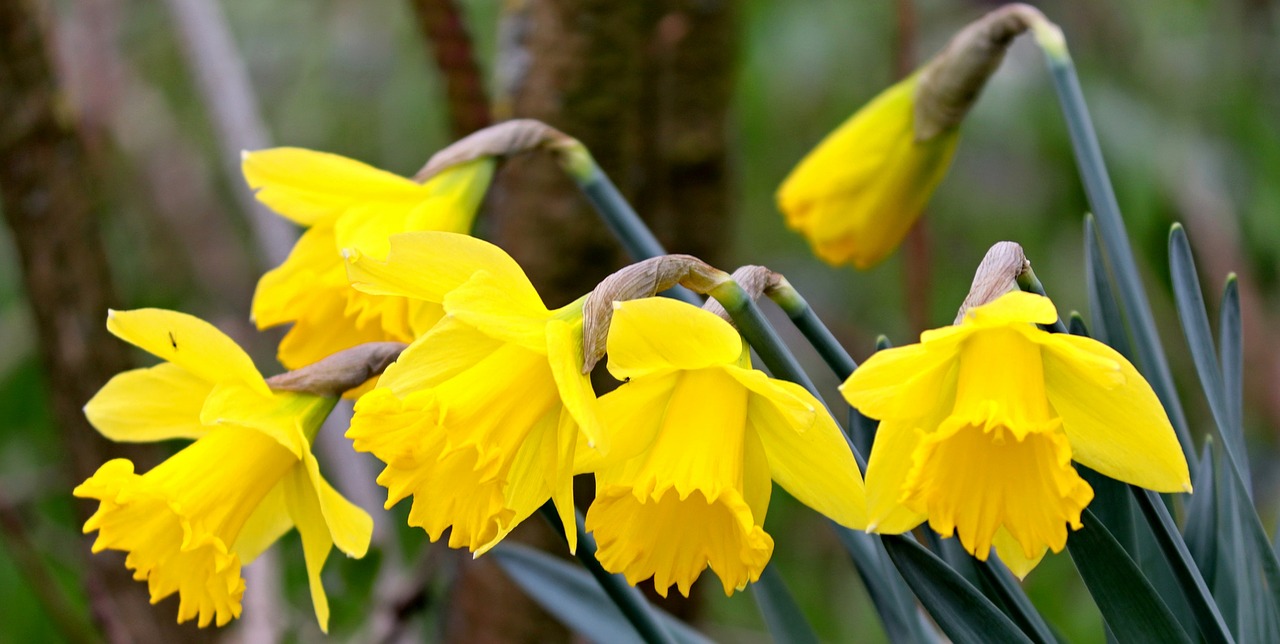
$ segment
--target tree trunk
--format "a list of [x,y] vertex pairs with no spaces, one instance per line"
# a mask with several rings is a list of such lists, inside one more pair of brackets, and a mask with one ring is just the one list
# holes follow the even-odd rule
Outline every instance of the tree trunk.
[[[715,264],[722,260],[730,237],[726,149],[726,115],[733,88],[736,57],[737,2],[677,0],[620,3],[603,0],[526,0],[510,5],[502,26],[497,75],[501,85],[494,113],[500,118],[537,118],[581,140],[671,252],[691,253]],[[490,236],[519,261],[552,308],[576,299],[629,260],[570,180],[544,155],[513,158],[501,171],[493,198]],[[454,591],[455,603],[480,609],[447,624],[446,636],[449,641],[532,641],[531,637],[509,637],[521,630],[511,625],[552,621],[519,592],[505,593],[501,602],[486,601],[484,594],[509,585],[495,565],[482,558],[462,564]],[[676,601],[669,608],[688,617],[693,604]],[[538,628],[537,640],[547,641],[547,631]],[[531,519],[531,528],[546,529]]]
[[[70,459],[68,477],[76,482],[88,477],[105,461],[114,457],[132,458],[142,470],[155,462],[153,450],[109,443],[90,426],[80,409],[111,376],[130,367],[126,345],[109,335],[105,327],[107,307],[114,302],[109,270],[97,226],[91,175],[83,145],[64,110],[53,79],[38,16],[26,0],[0,1],[0,115],[0,193],[4,214],[13,234],[32,311],[35,317],[53,416]],[[91,556],[83,571],[95,619],[109,640],[121,642],[191,641],[201,639],[194,626],[176,626],[177,600],[172,599],[155,608],[149,605],[146,585],[132,580],[119,553]],[[79,503],[83,519],[92,508],[86,503]]]

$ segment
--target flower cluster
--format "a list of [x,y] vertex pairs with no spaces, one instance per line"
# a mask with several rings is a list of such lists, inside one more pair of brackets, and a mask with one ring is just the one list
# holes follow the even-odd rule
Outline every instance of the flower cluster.
[[[846,528],[900,534],[924,522],[984,561],[992,548],[1021,577],[1049,550],[1060,551],[1094,493],[1072,464],[1157,491],[1191,491],[1186,461],[1153,391],[1128,361],[1099,342],[1040,330],[1058,317],[1049,299],[1016,291],[969,310],[957,325],[923,333],[920,343],[876,353],[840,387],[848,403],[881,422],[870,456],[865,487],[853,450],[825,405],[806,389],[752,368],[749,348],[734,326],[712,312],[670,298],[619,297],[601,326],[608,371],[621,385],[597,398],[585,365],[586,296],[557,309],[548,308],[519,265],[500,248],[465,234],[493,173],[492,157],[467,160],[420,184],[338,157],[292,148],[246,154],[244,173],[262,201],[308,229],[284,264],[262,277],[252,306],[258,325],[293,324],[278,351],[284,365],[298,369],[361,343],[393,340],[409,344],[378,379],[354,388],[355,412],[346,436],[386,466],[376,481],[387,489],[386,508],[411,498],[408,524],[479,557],[550,501],[574,551],[578,537],[572,483],[575,475],[594,475],[597,491],[584,520],[602,566],[635,584],[649,578],[664,597],[674,585],[682,594],[710,567],[728,595],[759,579],[776,545],[764,526],[774,482],[805,504]],[[337,396],[272,390],[240,347],[204,322],[178,312],[143,310],[109,314],[108,329],[166,362],[115,377],[84,408],[103,435],[118,441],[194,440],[187,448],[141,476],[127,460],[110,461],[74,491],[100,503],[84,530],[99,532],[93,549],[122,549],[137,579],[147,581],[154,601],[178,592],[180,619],[223,625],[241,613],[241,568],[294,526],[301,535],[317,620],[326,629],[329,609],[319,573],[333,546],[354,557],[365,555],[373,528],[368,514],[346,501],[322,478],[310,446]],[[911,138],[914,77],[891,90],[816,151],[783,186],[780,198],[793,226],[806,229],[824,259],[868,265],[883,257],[911,223],[909,215],[890,227],[877,223],[872,213],[919,210],[951,157],[954,129],[923,145]],[[903,171],[885,177],[868,158],[849,167],[843,149],[855,138]]]

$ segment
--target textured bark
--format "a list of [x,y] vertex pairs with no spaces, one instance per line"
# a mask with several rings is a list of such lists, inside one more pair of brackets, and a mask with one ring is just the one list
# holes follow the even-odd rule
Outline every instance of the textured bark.
[[[52,411],[70,458],[68,477],[80,481],[112,457],[130,457],[143,469],[154,463],[150,450],[107,443],[86,421],[80,408],[112,375],[130,367],[125,346],[105,330],[106,309],[113,301],[110,275],[94,216],[95,205],[86,154],[57,92],[37,18],[28,0],[0,1],[0,115],[0,190],[4,215],[12,230],[31,307],[36,320]],[[132,581],[120,555],[106,554],[90,557],[83,571],[96,621],[110,641],[187,641],[200,638],[193,626],[182,628],[175,625],[176,599],[155,607],[149,605],[145,584]],[[85,513],[93,508],[82,502],[77,508]]]
[[410,4],[415,14],[419,28],[431,50],[434,66],[441,76],[446,91],[450,132],[456,140],[491,124],[489,101],[474,54],[474,48],[469,34],[465,27],[461,10],[456,0],[411,0]]
[[[736,62],[736,2],[676,0],[619,3],[606,0],[525,0],[508,4],[502,31],[497,74],[501,83],[494,112],[498,118],[537,118],[582,141],[671,252],[694,254],[714,264],[721,262],[730,236],[725,127]],[[491,203],[491,237],[519,261],[550,307],[563,305],[588,291],[628,259],[569,179],[543,154],[512,159],[501,171]],[[453,594],[455,605],[445,633],[449,641],[550,641],[551,630],[529,626],[551,621],[517,591],[497,571],[482,560],[463,562]],[[677,600],[668,607],[685,616],[692,615],[694,604]]]

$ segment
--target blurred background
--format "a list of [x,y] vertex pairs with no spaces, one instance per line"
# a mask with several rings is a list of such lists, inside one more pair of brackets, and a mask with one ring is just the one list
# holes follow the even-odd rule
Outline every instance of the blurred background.
[[[129,581],[120,556],[94,556],[78,528],[93,504],[70,498],[70,489],[120,449],[97,440],[78,410],[112,373],[148,362],[104,333],[105,308],[168,307],[206,317],[248,346],[267,375],[280,370],[272,355],[280,332],[254,332],[247,313],[256,277],[282,260],[296,231],[254,203],[239,174],[239,151],[286,144],[338,153],[408,176],[442,145],[498,119],[537,117],[584,141],[671,251],[695,253],[727,270],[744,263],[764,264],[788,276],[860,361],[883,333],[896,345],[913,341],[921,329],[950,323],[982,255],[997,240],[1019,241],[1061,312],[1086,311],[1081,218],[1087,208],[1041,54],[1026,38],[1015,43],[966,122],[955,162],[915,233],[890,260],[868,272],[824,266],[781,221],[772,193],[795,162],[858,107],[942,47],[956,30],[998,4],[973,0],[662,0],[622,3],[581,0],[427,0],[268,2],[249,0],[6,0],[0,8],[0,184],[7,227],[0,227],[0,582],[4,603],[0,641],[221,639],[256,642],[311,640],[319,636],[308,600],[299,539],[292,533],[251,569],[243,620],[219,632],[171,627],[177,602],[146,606],[145,584]],[[1209,420],[1169,298],[1167,228],[1178,220],[1187,227],[1213,311],[1227,273],[1240,275],[1246,346],[1246,423],[1258,503],[1268,526],[1276,519],[1275,433],[1280,426],[1280,352],[1271,333],[1280,319],[1280,8],[1270,0],[1077,1],[1035,3],[1066,32],[1194,429]],[[332,557],[324,573],[334,611],[330,633],[341,640],[562,641],[570,637],[490,565],[427,543],[420,531],[404,528],[405,507],[382,513],[376,463],[354,458],[338,427],[327,427],[320,457],[335,484],[376,516],[375,548],[364,561]],[[553,306],[570,301],[625,261],[620,251],[549,158],[531,155],[504,164],[477,230],[514,253]],[[766,526],[778,544],[773,559],[823,639],[880,642],[884,636],[853,567],[821,518],[777,490]],[[1072,641],[1105,642],[1099,616],[1066,554],[1050,557],[1025,581],[1029,594],[1051,623]],[[703,581],[690,601],[670,605],[718,641],[768,641],[748,592],[725,598],[715,581]],[[798,340],[797,350],[834,403],[836,381]],[[128,451],[141,466],[182,446]],[[554,544],[536,525],[519,538]]]

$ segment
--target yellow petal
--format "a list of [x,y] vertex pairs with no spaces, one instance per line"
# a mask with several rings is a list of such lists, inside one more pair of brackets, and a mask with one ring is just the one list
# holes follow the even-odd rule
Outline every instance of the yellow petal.
[[236,380],[265,395],[271,392],[248,355],[231,339],[208,323],[187,314],[159,309],[138,309],[130,311],[108,311],[107,329],[115,335],[167,361],[183,367],[191,373],[212,383]]
[[395,362],[385,370],[379,381],[379,387],[388,389],[401,396],[436,386],[471,367],[496,351],[502,343],[453,318],[446,317],[427,334],[410,344],[400,355]]
[[213,387],[211,383],[172,363],[163,363],[153,367],[128,371],[114,376],[86,405],[84,411],[89,421],[105,437],[117,442],[148,442],[179,438],[197,439],[207,433],[209,429],[200,423],[200,410]]
[[304,463],[310,484],[315,491],[322,517],[331,540],[336,547],[348,556],[357,559],[365,556],[372,536],[373,522],[368,513],[345,498],[332,487],[320,474],[317,461],[311,453],[304,453]]
[[[836,423],[820,402],[802,387],[793,383],[769,379],[760,372],[729,368],[732,372],[740,372],[758,382],[749,399],[747,415],[748,431],[758,435],[767,456],[772,478],[798,500],[844,526],[854,529],[866,529],[867,511],[862,478],[853,455]],[[804,417],[808,422],[795,422]]]
[[528,280],[503,281],[486,270],[481,269],[462,285],[446,294],[443,308],[448,314],[469,325],[486,335],[502,341],[517,344],[532,351],[544,353],[547,347],[546,324],[549,312]]
[[913,424],[908,421],[887,420],[882,422],[876,434],[868,462],[865,487],[869,522],[868,531],[885,534],[899,534],[913,529],[926,519],[926,514],[902,504],[907,477],[912,469],[914,455],[923,433],[913,428]]
[[227,425],[254,429],[274,439],[299,459],[310,449],[305,433],[307,429],[318,427],[334,406],[335,400],[307,394],[284,392],[263,396],[239,384],[219,385],[210,393],[201,412],[200,419],[206,425]]
[[591,384],[590,376],[581,373],[583,359],[581,318],[574,325],[558,319],[547,322],[545,332],[548,361],[562,402],[576,424],[575,434],[580,430],[587,439],[588,446],[597,452],[607,452],[610,448],[607,435],[599,419],[596,396]]
[[375,200],[354,204],[339,217],[335,224],[337,248],[353,248],[373,258],[385,258],[389,248],[388,238],[394,234],[411,231],[430,230],[465,234],[469,232],[478,206],[488,187],[495,164],[492,159],[481,159],[447,169],[424,185],[425,189],[419,201],[390,204]]
[[606,440],[610,447],[608,455],[588,446],[584,437],[580,438],[575,454],[575,474],[589,473],[616,466],[649,448],[666,418],[666,405],[679,379],[675,374],[664,377],[651,377],[627,382],[598,399],[599,416],[602,430],[607,436]]
[[758,432],[749,430],[744,434],[743,467],[743,499],[752,512],[753,519],[757,526],[763,526],[767,513],[772,492],[773,481],[771,473],[769,457]]
[[607,483],[623,482],[634,488],[637,495],[658,498],[666,489],[674,487],[682,499],[697,490],[702,492],[708,501],[715,502],[721,494],[741,489],[743,472],[742,454],[749,393],[721,368],[679,372],[677,383],[663,409],[662,425],[653,443],[645,453],[622,464],[617,472],[602,472],[599,478]]
[[502,494],[507,516],[501,522],[501,529],[481,547],[474,549],[475,557],[482,555],[503,539],[514,528],[551,498],[555,501],[556,509],[572,550],[576,548],[576,521],[573,501],[571,473],[563,472],[558,465],[561,432],[567,435],[577,432],[570,419],[565,419],[563,414],[548,413],[538,421],[518,449],[506,474]]
[[987,304],[973,308],[966,312],[962,324],[984,326],[1005,326],[1018,323],[1037,324],[1051,324],[1058,320],[1057,309],[1049,298],[1032,293],[1021,291],[1012,291]]
[[891,254],[919,215],[948,169],[958,138],[954,129],[923,142],[916,141],[913,126],[914,98],[917,76],[913,76],[884,91],[834,131],[799,163],[780,187],[776,198],[789,227],[803,233],[819,257],[831,264],[852,263],[859,268],[866,269]]
[[993,544],[1000,559],[1018,579],[1023,579],[1040,563],[1047,551],[1047,547],[1040,547],[1038,555],[1031,557],[1026,556],[1021,545],[1002,527],[997,531],[993,540]]
[[839,388],[847,402],[866,416],[878,419],[909,419],[937,413],[935,409],[946,404],[938,399],[941,392],[954,392],[960,346],[965,334],[956,336],[943,342],[914,344],[878,351],[866,360]]
[[1164,409],[1148,383],[1122,355],[1101,343],[1084,337],[1056,334],[1045,338],[1042,343],[1045,368],[1045,384],[1050,402],[1062,419],[1062,426],[1071,444],[1074,459],[1106,476],[1160,492],[1191,492],[1191,484],[1187,463]]
[[609,372],[621,381],[674,370],[693,370],[716,365],[736,364],[743,351],[743,342],[735,329],[721,318],[690,304],[669,298],[656,297],[615,303],[607,343]]
[[284,484],[277,484],[262,500],[241,529],[233,547],[234,552],[239,556],[242,565],[248,565],[294,526],[285,501]]
[[335,216],[354,203],[374,201],[386,203],[415,203],[426,198],[430,191],[426,186],[342,156],[298,148],[283,147],[243,153],[242,169],[249,186],[256,191],[257,198],[271,209],[301,225],[311,226],[323,219]]
[[381,295],[395,295],[442,303],[446,294],[467,281],[476,271],[485,270],[500,282],[529,282],[519,265],[501,249],[487,242],[465,235],[434,231],[405,232],[392,236],[387,260],[380,261],[355,251],[346,253],[347,274],[353,287],[366,293]]
[[260,329],[291,322],[299,317],[299,312],[315,304],[320,294],[325,294],[324,299],[333,299],[332,289],[348,287],[339,247],[335,243],[333,223],[324,223],[304,231],[282,264],[263,275],[256,286],[251,307],[251,317]]
[[297,466],[285,479],[284,484],[286,504],[302,539],[309,586],[314,611],[321,630],[327,633],[330,612],[327,597],[321,581],[321,572],[333,545],[332,539],[321,508],[317,493],[305,469]]
[[[377,388],[360,399],[347,436],[353,439],[356,451],[372,453],[387,464],[377,481],[388,490],[386,509],[408,496],[414,497],[407,524],[423,528],[434,542],[449,530],[449,547],[478,550],[508,531],[514,524],[515,512],[504,505],[504,480],[499,477],[481,478],[477,472],[477,449],[464,447],[445,452],[445,431],[436,425],[434,409],[420,405],[431,401],[412,397],[403,401],[385,388]],[[450,494],[439,494],[447,488]]]

